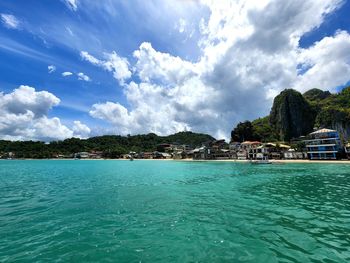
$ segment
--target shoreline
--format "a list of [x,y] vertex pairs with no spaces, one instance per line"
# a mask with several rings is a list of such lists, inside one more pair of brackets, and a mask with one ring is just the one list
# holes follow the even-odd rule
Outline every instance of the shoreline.
[[[273,164],[311,164],[315,163],[334,164],[350,164],[350,160],[316,160],[300,159],[288,160],[284,159],[280,160],[276,160],[272,159],[273,160],[268,160]],[[134,159],[134,161],[166,161],[189,162],[216,162],[239,163],[248,163],[251,161],[249,160],[228,159],[216,160],[203,160],[183,159]],[[130,159],[75,159],[71,158],[63,159],[58,159],[54,158],[48,159],[33,159],[30,158],[26,159],[0,159],[3,161],[18,161],[18,160],[22,161],[33,160],[42,161],[46,160],[51,161],[106,161],[130,161]]]

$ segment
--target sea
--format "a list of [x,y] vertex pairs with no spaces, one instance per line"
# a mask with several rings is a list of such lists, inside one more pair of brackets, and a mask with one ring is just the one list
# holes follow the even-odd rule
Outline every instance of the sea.
[[143,160],[126,161],[116,160],[4,160],[0,162],[0,262],[269,262],[328,262],[350,262],[350,165],[321,163],[253,165],[248,163],[230,162],[195,162]]

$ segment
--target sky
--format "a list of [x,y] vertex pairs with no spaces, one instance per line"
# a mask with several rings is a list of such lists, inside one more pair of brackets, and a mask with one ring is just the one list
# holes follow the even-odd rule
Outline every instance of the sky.
[[0,4],[0,139],[53,141],[72,137],[85,138],[107,134],[143,134],[152,132],[162,136],[182,131],[207,133],[217,138],[228,138],[233,127],[240,121],[251,120],[268,115],[275,96],[285,89],[290,88],[303,92],[313,88],[338,92],[350,83],[350,2],[345,0],[175,0],[168,1],[158,0],[103,0],[2,0]]

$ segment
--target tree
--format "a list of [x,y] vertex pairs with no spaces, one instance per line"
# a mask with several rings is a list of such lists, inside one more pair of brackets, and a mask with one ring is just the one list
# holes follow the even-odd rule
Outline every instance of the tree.
[[253,126],[251,122],[249,121],[244,121],[246,122],[241,122],[232,130],[231,135],[231,141],[236,141],[241,142],[249,140],[256,140],[255,136],[254,138]]

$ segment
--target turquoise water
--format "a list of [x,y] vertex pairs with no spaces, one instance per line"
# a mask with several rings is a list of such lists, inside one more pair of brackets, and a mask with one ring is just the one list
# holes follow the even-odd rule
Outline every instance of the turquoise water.
[[293,262],[350,262],[350,166],[345,164],[316,164],[252,165],[243,163],[152,161],[34,161],[13,161],[0,161],[0,262]]

